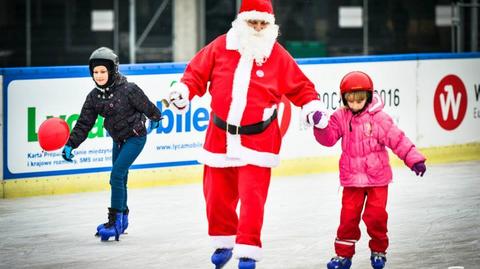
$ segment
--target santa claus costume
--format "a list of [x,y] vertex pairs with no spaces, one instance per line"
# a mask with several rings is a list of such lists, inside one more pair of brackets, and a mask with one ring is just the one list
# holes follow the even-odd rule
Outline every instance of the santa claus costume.
[[[269,186],[272,167],[279,165],[279,154],[281,143],[281,135],[277,118],[277,109],[283,94],[295,105],[302,107],[302,118],[307,124],[307,118],[313,111],[325,111],[312,82],[305,76],[289,53],[276,41],[278,30],[270,0],[243,0],[237,19],[232,24],[232,28],[225,34],[220,36],[198,52],[189,63],[180,82],[173,85],[170,92],[173,106],[184,112],[188,109],[188,102],[195,96],[202,96],[208,91],[211,96],[211,113],[204,146],[199,162],[204,164],[204,179],[203,183],[208,223],[208,231],[215,249],[220,250],[233,250],[236,258],[246,258],[254,262],[262,259],[261,229],[263,222],[264,208]],[[258,32],[247,23],[262,21],[266,27]],[[318,125],[323,127],[329,122],[325,116]],[[239,216],[235,210],[240,200]]]

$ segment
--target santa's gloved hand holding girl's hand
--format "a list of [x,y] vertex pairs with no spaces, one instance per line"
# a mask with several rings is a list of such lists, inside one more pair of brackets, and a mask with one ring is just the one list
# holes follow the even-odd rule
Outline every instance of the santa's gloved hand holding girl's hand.
[[[325,118],[326,116],[327,115],[323,112],[319,111],[315,111],[310,113],[307,115],[307,122],[317,128],[323,129],[326,128],[325,121],[322,122],[322,118]],[[328,125],[328,122],[327,123]]]
[[417,176],[420,175],[420,177],[424,177],[423,176],[426,171],[426,166],[424,161],[420,161],[420,162],[415,163],[411,169],[415,172]]

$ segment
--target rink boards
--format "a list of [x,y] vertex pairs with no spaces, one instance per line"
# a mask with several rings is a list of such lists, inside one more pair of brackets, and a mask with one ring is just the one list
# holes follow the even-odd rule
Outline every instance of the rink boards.
[[[344,75],[353,70],[364,70],[372,77],[375,89],[384,101],[385,111],[391,115],[396,123],[427,157],[430,164],[435,163],[480,159],[480,80],[477,73],[480,68],[480,53],[464,53],[460,54],[420,54],[302,59],[298,60],[301,68],[314,83],[329,112],[339,108],[338,84]],[[111,139],[103,127],[103,119],[99,118],[86,141],[76,150],[73,164],[64,162],[59,152],[43,152],[39,146],[37,134],[39,125],[48,117],[62,117],[72,127],[77,119],[82,105],[93,84],[86,66],[63,67],[15,68],[0,69],[0,83],[3,97],[1,122],[2,172],[1,196],[6,198],[36,195],[102,190],[108,189],[108,179],[111,162]],[[122,65],[121,72],[127,76],[129,81],[137,83],[162,112],[165,118],[157,130],[149,134],[144,150],[135,163],[129,175],[129,188],[197,182],[201,181],[202,167],[194,160],[202,145],[209,118],[209,95],[193,98],[189,112],[184,115],[175,115],[160,102],[166,95],[171,82],[179,79],[185,67],[185,63]],[[340,149],[338,144],[332,148],[325,148],[316,143],[311,130],[302,125],[300,119],[300,110],[284,98],[279,107],[279,120],[284,136],[281,154],[282,164],[273,170],[275,175],[289,175],[324,172],[337,170]],[[392,155],[394,165],[401,165],[401,161]]]

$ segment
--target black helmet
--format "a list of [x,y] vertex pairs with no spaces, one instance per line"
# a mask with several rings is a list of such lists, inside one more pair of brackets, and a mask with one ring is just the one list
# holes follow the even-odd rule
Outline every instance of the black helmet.
[[105,47],[101,47],[93,51],[89,59],[89,66],[90,74],[93,79],[93,69],[97,66],[102,65],[106,67],[109,73],[109,79],[106,85],[96,85],[102,88],[108,87],[112,85],[118,75],[119,65],[119,59],[115,52],[109,48]]

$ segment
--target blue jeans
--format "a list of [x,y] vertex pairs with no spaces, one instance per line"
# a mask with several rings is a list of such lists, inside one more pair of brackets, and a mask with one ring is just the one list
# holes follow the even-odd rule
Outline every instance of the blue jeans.
[[113,143],[112,156],[112,164],[113,164],[110,178],[111,192],[111,208],[116,209],[122,212],[126,210],[127,206],[127,192],[128,172],[130,167],[143,149],[146,142],[146,136],[139,137],[130,137],[123,143]]

